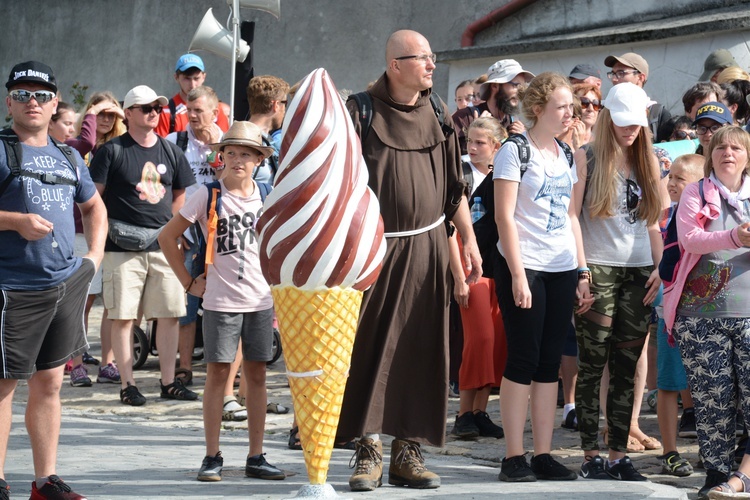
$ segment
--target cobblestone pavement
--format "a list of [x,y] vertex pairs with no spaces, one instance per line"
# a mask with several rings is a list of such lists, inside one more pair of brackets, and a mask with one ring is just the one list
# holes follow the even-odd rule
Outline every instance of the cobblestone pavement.
[[[267,414],[265,446],[268,460],[288,472],[284,482],[245,479],[241,468],[247,451],[246,422],[225,422],[221,443],[226,465],[223,482],[210,484],[198,483],[194,479],[204,453],[200,402],[178,402],[159,398],[158,358],[150,355],[145,365],[135,373],[137,385],[148,401],[144,407],[129,407],[119,403],[119,385],[94,383],[90,388],[73,388],[65,381],[63,389],[63,428],[59,453],[58,473],[90,498],[230,498],[234,497],[281,498],[291,496],[307,481],[301,452],[289,450],[286,445],[293,415]],[[384,486],[372,493],[352,494],[347,487],[351,451],[334,450],[329,479],[339,493],[354,497],[413,498],[487,498],[491,496],[509,495],[515,498],[601,498],[604,494],[616,498],[696,498],[705,476],[701,468],[688,478],[677,478],[660,474],[659,450],[630,455],[638,469],[650,478],[651,483],[623,483],[610,481],[542,482],[511,485],[497,481],[500,460],[504,453],[504,439],[480,438],[474,441],[459,441],[449,435],[445,448],[423,447],[428,467],[441,475],[444,484],[437,490],[412,490],[387,486],[387,471],[384,475]],[[23,410],[27,395],[23,381],[15,394],[13,426],[6,466],[6,476],[12,488],[14,499],[28,496],[32,470],[28,439],[23,426]],[[553,454],[568,467],[577,471],[582,458],[577,433],[560,428],[554,434]],[[291,408],[291,398],[285,376],[283,358],[268,368],[268,400]],[[644,403],[640,421],[642,430],[652,436],[659,436],[656,414]],[[92,312],[91,353],[98,357],[100,352],[98,329],[101,307],[97,303]],[[698,460],[696,439],[678,439],[678,451],[694,465]],[[195,361],[193,390],[201,393],[205,379],[205,364]],[[498,398],[492,395],[488,411],[494,422],[500,422]],[[458,408],[458,399],[451,399],[447,419],[450,431]],[[525,440],[531,450],[531,433],[528,425]],[[391,448],[386,442],[384,448],[387,460]],[[95,382],[96,368],[90,371]],[[558,408],[558,422],[562,411]]]

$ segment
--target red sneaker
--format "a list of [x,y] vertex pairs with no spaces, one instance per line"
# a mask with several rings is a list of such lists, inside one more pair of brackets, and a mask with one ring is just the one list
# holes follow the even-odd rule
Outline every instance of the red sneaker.
[[50,475],[48,480],[41,488],[37,488],[36,481],[32,482],[32,488],[30,500],[87,500],[87,498],[72,491],[72,489],[61,479],[55,475]]

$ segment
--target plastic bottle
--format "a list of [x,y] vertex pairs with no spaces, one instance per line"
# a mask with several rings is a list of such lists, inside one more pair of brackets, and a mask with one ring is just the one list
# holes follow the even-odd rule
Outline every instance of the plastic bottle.
[[472,205],[470,211],[472,223],[474,223],[484,216],[487,211],[482,203],[481,197],[475,197]]

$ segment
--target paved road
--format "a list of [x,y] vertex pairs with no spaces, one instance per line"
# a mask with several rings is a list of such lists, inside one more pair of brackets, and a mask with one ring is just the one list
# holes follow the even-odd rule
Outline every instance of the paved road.
[[[262,498],[276,499],[293,497],[307,479],[301,452],[289,450],[286,444],[293,415],[268,415],[265,446],[268,460],[288,473],[285,481],[266,481],[245,478],[243,469],[247,448],[246,423],[226,423],[222,436],[222,451],[225,458],[224,480],[219,483],[201,483],[194,480],[204,454],[200,402],[180,402],[161,400],[158,395],[158,358],[150,357],[143,369],[136,371],[137,383],[148,400],[146,406],[135,408],[119,404],[117,385],[97,384],[90,388],[73,388],[66,384],[63,389],[63,426],[59,452],[58,474],[92,499],[151,498],[157,499]],[[705,478],[702,469],[686,479],[661,475],[657,451],[631,454],[636,467],[650,477],[649,483],[626,483],[611,481],[540,482],[514,485],[497,481],[500,457],[504,455],[504,440],[481,438],[475,441],[457,441],[449,437],[445,448],[424,447],[428,467],[442,477],[442,486],[436,490],[412,490],[387,485],[387,472],[384,476],[385,485],[374,492],[352,494],[348,489],[350,450],[334,450],[328,480],[339,494],[351,498],[487,498],[499,496],[521,499],[598,499],[607,496],[613,499],[694,499]],[[13,424],[6,466],[6,478],[11,485],[13,499],[28,498],[33,472],[28,440],[23,424],[23,410],[27,395],[25,383],[20,384],[13,408]],[[555,456],[568,466],[576,470],[582,458],[576,433],[559,428],[555,433],[553,447]],[[291,406],[282,357],[268,372],[269,400]],[[640,425],[648,435],[659,436],[655,414],[644,404]],[[696,441],[680,439],[678,443],[681,453],[695,463],[697,459]],[[201,393],[205,377],[204,365],[195,366],[195,390]],[[499,423],[498,398],[493,395],[490,405],[490,416]],[[448,423],[450,429],[459,401],[451,399]],[[93,354],[99,354],[98,332],[90,338]],[[99,306],[94,307],[91,324],[98,325]],[[531,449],[531,432],[527,427],[526,436],[527,447]],[[386,461],[390,450],[386,443]]]

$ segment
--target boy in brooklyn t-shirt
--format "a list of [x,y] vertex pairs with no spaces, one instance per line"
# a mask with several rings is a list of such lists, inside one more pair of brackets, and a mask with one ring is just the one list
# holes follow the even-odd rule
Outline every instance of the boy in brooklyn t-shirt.
[[[230,367],[242,338],[243,376],[247,382],[246,400],[248,413],[249,449],[245,471],[246,476],[264,479],[284,479],[284,472],[266,462],[262,450],[266,410],[265,363],[272,358],[273,322],[273,304],[270,289],[263,276],[260,267],[255,224],[262,210],[261,186],[252,180],[253,171],[273,149],[262,145],[261,130],[253,123],[237,121],[214,148],[222,153],[225,165],[219,185],[208,185],[194,193],[177,215],[162,230],[159,241],[164,253],[186,292],[203,298],[204,352],[207,365],[207,373],[203,404],[204,430],[206,442],[206,454],[196,479],[202,481],[220,481],[223,459],[219,446],[224,388],[230,374]],[[186,268],[177,243],[179,236],[194,222],[199,222],[207,243],[206,272],[194,279]]]

